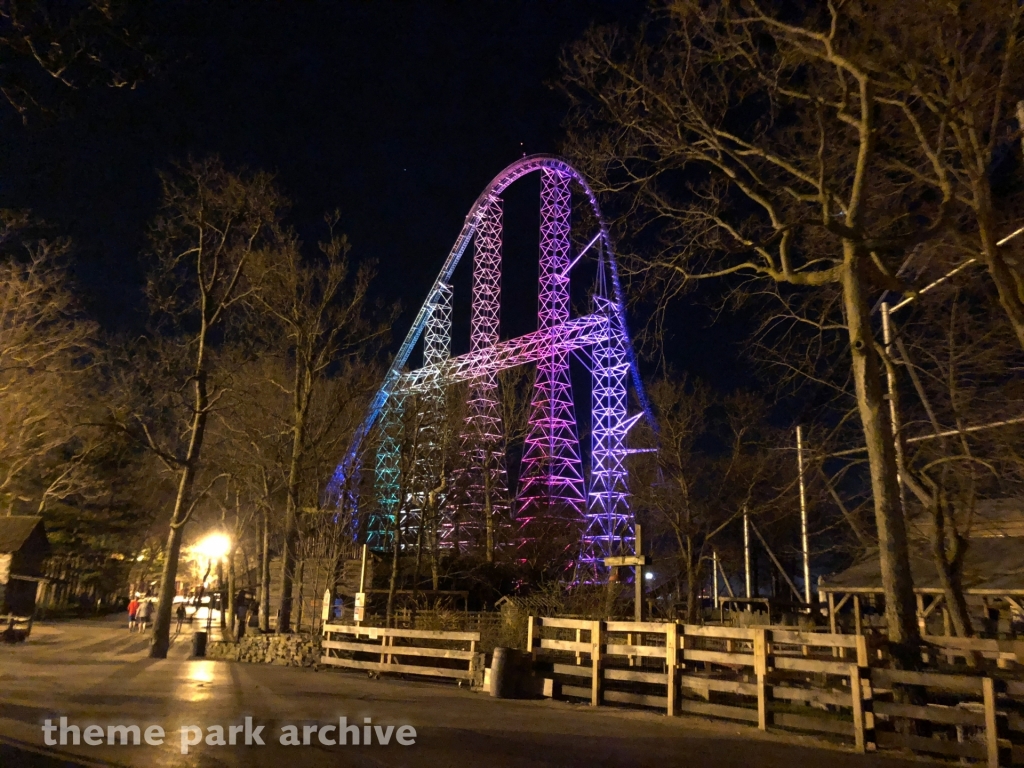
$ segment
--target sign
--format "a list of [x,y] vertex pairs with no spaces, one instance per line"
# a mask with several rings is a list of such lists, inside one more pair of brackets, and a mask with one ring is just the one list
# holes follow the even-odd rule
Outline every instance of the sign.
[[358,606],[354,608],[354,614],[353,618],[355,622],[359,623],[363,621],[364,619],[365,610],[364,606]]
[[326,589],[323,597],[322,612],[322,623],[327,623],[331,616],[331,602],[332,596],[330,588]]
[[365,607],[366,603],[366,592],[358,592],[355,596],[355,607]]

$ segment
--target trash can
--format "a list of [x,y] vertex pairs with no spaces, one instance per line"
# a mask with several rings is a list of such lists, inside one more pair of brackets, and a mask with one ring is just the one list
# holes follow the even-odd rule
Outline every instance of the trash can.
[[519,660],[515,651],[509,648],[500,647],[494,648],[490,670],[490,696],[498,698],[512,698],[516,697],[519,680]]
[[202,658],[206,656],[207,638],[207,633],[204,631],[198,631],[193,634],[192,643],[192,657],[197,658]]

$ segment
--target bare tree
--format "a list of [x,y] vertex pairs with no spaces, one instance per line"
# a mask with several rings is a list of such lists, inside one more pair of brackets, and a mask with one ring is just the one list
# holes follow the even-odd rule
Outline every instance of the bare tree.
[[0,92],[26,123],[31,112],[49,112],[56,97],[66,97],[67,93],[89,85],[102,85],[115,88],[132,88],[147,75],[152,63],[152,52],[145,49],[145,37],[140,24],[144,4],[133,2],[110,2],[106,0],[0,0],[0,43],[5,53],[0,69]]
[[[650,233],[643,242],[662,245],[633,259],[633,275],[667,302],[693,282],[715,278],[735,287],[739,281],[763,281],[801,291],[839,291],[858,413],[867,447],[890,641],[898,646],[918,638],[904,519],[900,507],[892,430],[883,396],[883,371],[870,320],[873,296],[882,290],[901,290],[894,258],[941,226],[947,201],[916,194],[913,185],[887,175],[877,156],[878,106],[873,70],[857,57],[857,18],[835,3],[783,21],[751,1],[708,6],[682,0],[661,7],[657,21],[632,37],[613,30],[594,30],[571,50],[565,66],[565,87],[575,100],[568,147],[604,194],[625,202],[618,207],[633,229]],[[914,199],[919,205],[912,225],[895,203]]]
[[722,397],[700,382],[669,375],[654,382],[649,391],[659,428],[657,453],[639,455],[631,474],[638,506],[646,511],[650,535],[667,538],[675,555],[679,593],[685,596],[687,623],[698,621],[699,593],[705,582],[706,566],[713,548],[722,549],[723,539],[735,534],[735,522],[746,512],[754,518],[777,519],[783,497],[788,497],[789,509],[795,510],[793,470],[779,461],[783,455],[777,450],[779,438],[766,423],[767,406],[755,396],[741,392]]
[[282,558],[282,601],[277,632],[291,632],[292,592],[295,564],[295,552],[300,526],[304,458],[309,446],[307,431],[309,412],[318,388],[329,378],[332,369],[348,357],[372,355],[371,343],[382,338],[386,331],[386,324],[370,324],[366,317],[366,296],[373,274],[370,264],[353,271],[348,254],[350,247],[346,238],[333,232],[339,215],[327,216],[328,238],[320,243],[319,254],[313,257],[304,255],[298,241],[293,236],[282,251],[262,261],[259,266],[260,287],[252,295],[253,306],[271,327],[267,345],[287,360],[288,378],[271,382],[291,399],[289,426],[291,448],[287,456],[286,501]]
[[1024,348],[1024,272],[1020,265],[1020,243],[999,244],[1002,238],[1022,226],[1023,201],[1019,189],[1006,182],[1003,157],[1016,153],[1015,133],[1024,139],[1024,109],[1013,110],[1024,97],[1024,48],[1020,40],[1024,27],[1024,8],[1013,0],[985,0],[967,5],[913,0],[896,4],[877,4],[875,23],[865,26],[874,52],[878,102],[885,111],[880,130],[883,155],[895,171],[933,188],[937,194],[956,203],[951,212],[951,236],[964,251],[960,259],[977,258],[985,267],[997,291],[997,300]]
[[[244,273],[255,253],[277,246],[279,216],[285,202],[266,173],[236,174],[227,171],[219,160],[191,161],[162,176],[163,205],[153,227],[152,244],[158,264],[149,281],[147,290],[155,324],[148,343],[135,345],[138,379],[150,389],[137,397],[133,407],[113,409],[113,420],[157,455],[176,480],[177,490],[171,514],[150,656],[166,658],[177,569],[184,528],[192,514],[198,496],[193,486],[202,467],[202,451],[208,421],[224,392],[216,364],[215,345],[234,308],[251,290]],[[157,373],[163,373],[163,381],[154,381]]]

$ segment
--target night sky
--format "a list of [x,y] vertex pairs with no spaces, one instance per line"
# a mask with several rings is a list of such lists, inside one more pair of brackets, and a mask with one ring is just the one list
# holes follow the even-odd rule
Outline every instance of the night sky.
[[[524,153],[558,152],[567,102],[554,88],[560,51],[593,23],[635,25],[644,11],[643,2],[606,0],[527,2],[184,2],[159,3],[149,24],[159,64],[154,74],[133,90],[87,89],[68,97],[68,115],[57,120],[33,119],[25,127],[9,107],[1,110],[4,140],[0,153],[0,206],[31,209],[76,241],[75,271],[90,309],[109,330],[130,330],[140,321],[146,226],[157,206],[157,171],[176,159],[218,153],[231,168],[243,165],[273,171],[294,205],[291,222],[307,240],[315,239],[325,210],[341,209],[340,229],[349,235],[356,259],[375,258],[381,269],[376,291],[383,302],[400,301],[405,312],[394,331],[397,345],[445,258],[473,201],[492,176]],[[536,287],[536,190],[512,188],[507,196],[503,337],[532,330]],[[726,330],[706,331],[707,311],[683,308],[677,317],[676,364],[723,382],[733,372],[718,342],[732,335]],[[457,333],[468,312],[456,312]]]

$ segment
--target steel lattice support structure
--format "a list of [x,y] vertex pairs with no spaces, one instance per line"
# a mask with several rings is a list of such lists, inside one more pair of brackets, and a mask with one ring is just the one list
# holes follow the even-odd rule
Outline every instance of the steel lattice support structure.
[[[582,553],[575,559],[577,581],[593,581],[602,578],[601,558],[630,552],[633,547],[633,519],[629,504],[626,440],[630,428],[649,408],[636,367],[624,315],[621,290],[609,238],[592,191],[576,170],[558,158],[538,155],[517,161],[491,182],[475,203],[456,242],[404,342],[346,458],[334,476],[334,493],[350,486],[361,443],[372,431],[377,437],[376,505],[360,505],[371,517],[366,526],[370,546],[382,547],[401,503],[398,497],[402,409],[414,401],[437,411],[439,394],[455,382],[469,383],[468,412],[462,444],[461,485],[469,497],[465,507],[471,519],[464,528],[444,523],[448,545],[454,548],[479,542],[486,509],[510,525],[504,465],[490,459],[504,451],[496,382],[499,371],[530,363],[538,367],[515,507],[521,540],[529,541],[539,521],[565,523],[578,529]],[[499,342],[500,289],[502,248],[502,191],[523,175],[541,173],[541,217],[537,332]],[[470,352],[450,358],[451,275],[470,242],[475,241]],[[589,485],[585,490],[569,367],[570,354],[588,350],[592,380],[592,418]],[[581,317],[570,317],[569,274],[575,264],[595,245],[598,278],[591,296],[594,312]],[[572,185],[584,194],[601,229],[578,254],[572,254]],[[420,335],[425,334],[424,367],[411,371],[403,370]],[[628,379],[643,410],[633,417],[628,414]],[[418,433],[429,444],[436,438],[419,410]],[[491,497],[486,489],[503,491]]]
[[[458,494],[462,495],[460,509],[466,512],[461,525],[456,527],[449,521],[444,524],[443,543],[460,551],[481,545],[494,549],[496,529],[507,527],[510,507],[508,494],[501,419],[498,403],[497,369],[490,369],[471,380],[466,421],[462,442],[462,465],[455,479]],[[499,341],[503,210],[501,198],[495,196],[487,199],[482,211],[476,235],[473,265],[470,340],[470,352],[491,358]]]
[[[627,386],[629,367],[626,338],[612,321],[607,335],[593,347],[592,356],[593,385],[592,390],[591,473],[588,499],[587,523],[577,577],[582,581],[598,581],[603,573],[602,557],[632,553],[634,541],[632,519],[629,505],[628,472],[624,462],[627,454],[626,439],[629,430],[643,413],[628,418],[627,403]],[[606,315],[614,318],[613,308],[606,299],[595,297],[595,302]]]
[[569,367],[569,353],[553,343],[555,334],[551,332],[569,320],[569,287],[571,216],[570,175],[544,168],[541,172],[538,322],[538,331],[547,343],[538,364],[528,433],[525,443],[517,504],[517,516],[522,537],[528,539],[543,534],[538,520],[564,519],[572,523],[580,520],[584,505],[584,488]]

